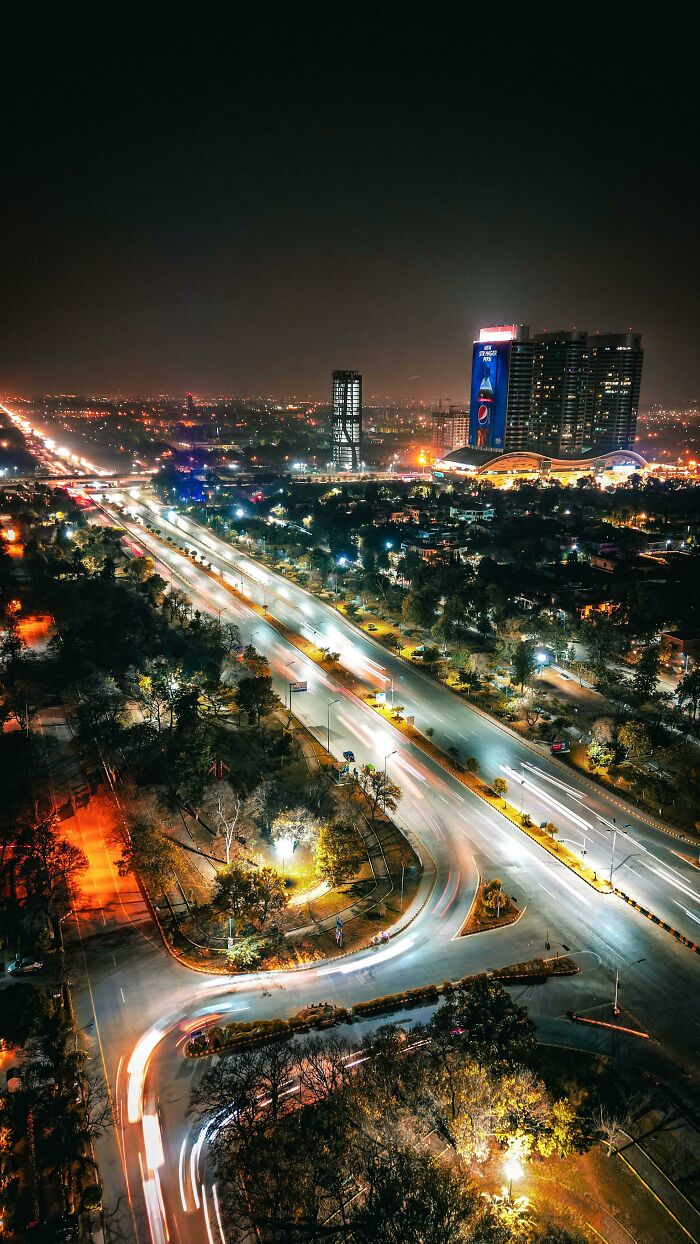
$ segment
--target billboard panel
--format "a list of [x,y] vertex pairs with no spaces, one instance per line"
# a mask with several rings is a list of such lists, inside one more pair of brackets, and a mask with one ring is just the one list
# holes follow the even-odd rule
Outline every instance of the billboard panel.
[[469,443],[473,448],[502,450],[504,446],[509,366],[511,343],[507,342],[478,342],[474,343],[470,401]]

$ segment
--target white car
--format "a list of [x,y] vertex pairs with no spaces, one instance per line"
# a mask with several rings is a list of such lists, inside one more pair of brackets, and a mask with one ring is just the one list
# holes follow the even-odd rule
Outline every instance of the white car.
[[43,960],[37,959],[32,956],[25,956],[17,958],[7,966],[7,973],[15,975],[20,975],[29,974],[42,969],[44,965]]

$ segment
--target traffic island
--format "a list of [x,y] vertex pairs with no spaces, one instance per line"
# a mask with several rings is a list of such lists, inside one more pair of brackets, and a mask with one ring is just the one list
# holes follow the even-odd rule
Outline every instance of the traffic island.
[[549,959],[538,958],[462,978],[454,982],[446,981],[441,984],[430,984],[354,1004],[351,1010],[322,1002],[307,1007],[288,1019],[280,1018],[268,1020],[234,1021],[225,1025],[214,1025],[192,1033],[184,1047],[185,1056],[192,1059],[207,1057],[223,1051],[237,1051],[309,1031],[313,1028],[327,1028],[382,1014],[436,1004],[439,998],[467,989],[479,980],[494,980],[504,985],[520,983],[525,980],[531,983],[543,982],[551,977],[568,976],[578,973],[579,967],[572,958],[557,956]]
[[471,908],[457,936],[459,937],[509,926],[519,920],[526,909],[518,907],[514,900],[504,893],[501,887],[502,883],[496,879],[488,881],[481,877]]

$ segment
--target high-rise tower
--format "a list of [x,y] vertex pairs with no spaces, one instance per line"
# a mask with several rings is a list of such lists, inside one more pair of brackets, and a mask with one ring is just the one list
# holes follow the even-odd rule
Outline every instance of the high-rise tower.
[[591,440],[589,392],[589,370],[590,356],[587,333],[575,331],[557,331],[536,334],[534,338],[534,352],[529,439],[531,444],[539,450],[557,457],[580,455],[590,450]]
[[470,396],[469,445],[485,450],[512,451],[525,448],[528,437],[533,356],[533,346],[527,326],[514,324],[480,329],[479,341],[474,342]]
[[591,446],[594,451],[603,453],[620,448],[632,448],[635,438],[644,351],[641,342],[641,334],[629,332],[625,334],[596,334],[589,337],[590,362],[589,367],[588,418],[591,434]]
[[363,462],[362,449],[362,377],[358,371],[334,370],[332,378],[332,457],[333,465],[336,470],[358,471],[362,469]]

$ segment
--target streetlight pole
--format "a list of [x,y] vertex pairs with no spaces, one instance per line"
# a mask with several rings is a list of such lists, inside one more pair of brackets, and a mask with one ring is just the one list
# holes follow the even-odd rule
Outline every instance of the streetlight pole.
[[619,1004],[619,984],[622,975],[632,967],[642,963],[646,960],[644,956],[638,960],[627,965],[622,974],[616,966],[615,981],[615,989],[613,1009],[613,1013],[616,1017],[620,1015],[621,1011]]
[[340,697],[328,702],[327,709],[327,751],[329,755],[331,754],[330,743],[330,712],[333,705],[339,702]]
[[613,883],[614,861],[616,841],[617,831],[616,821],[613,817],[613,825],[614,827],[612,844],[609,879],[609,884],[611,888]]
[[395,748],[393,751],[385,755],[384,760],[384,777],[386,780],[387,774],[387,760],[397,752]]
[[[612,889],[613,882],[613,874],[615,870],[614,861],[616,842],[616,838],[618,830],[615,817],[612,818],[613,831],[613,835],[611,856],[609,878],[609,884]],[[628,823],[622,827],[622,831],[631,827],[631,824]]]

